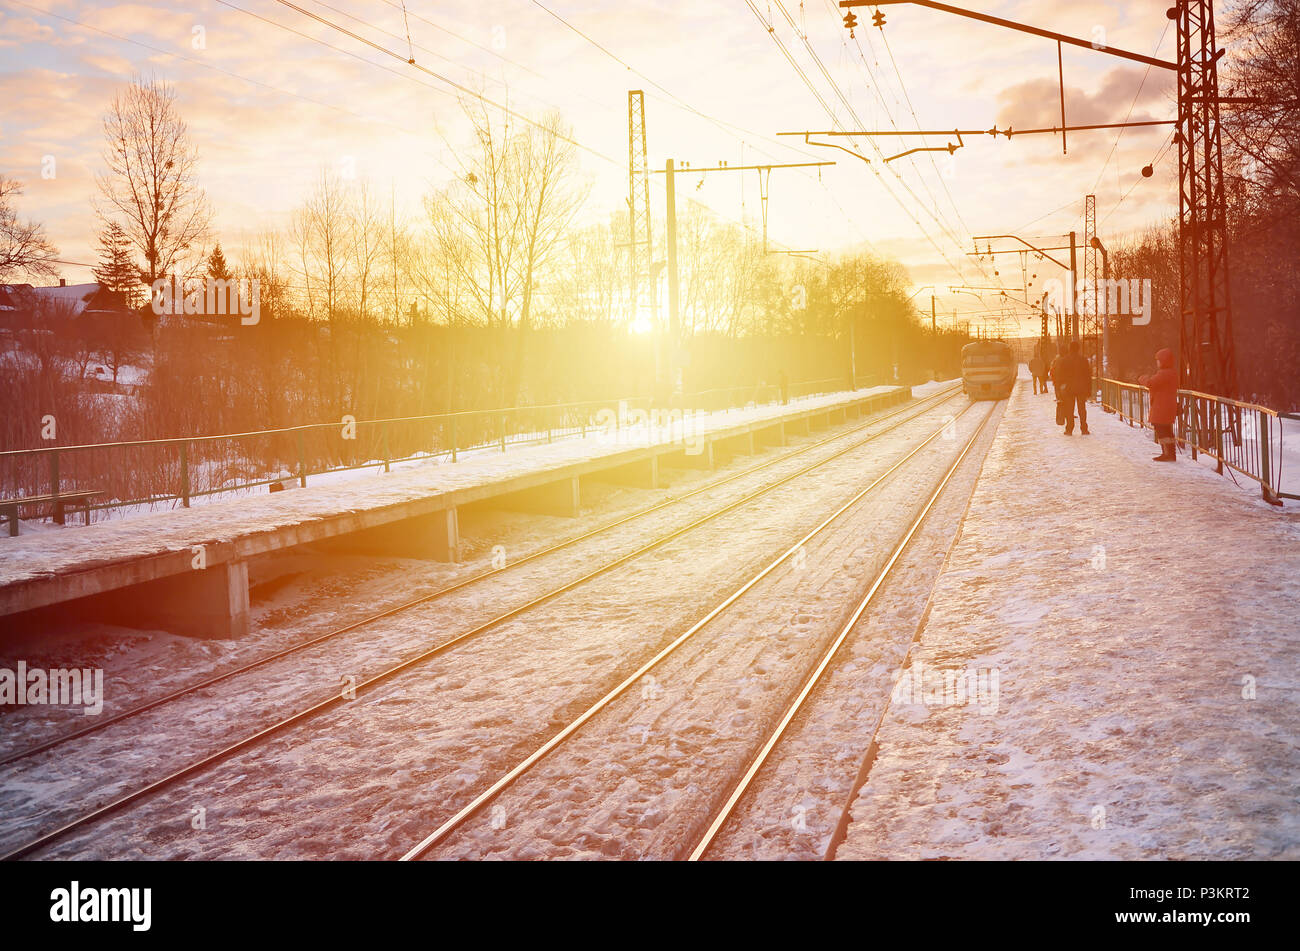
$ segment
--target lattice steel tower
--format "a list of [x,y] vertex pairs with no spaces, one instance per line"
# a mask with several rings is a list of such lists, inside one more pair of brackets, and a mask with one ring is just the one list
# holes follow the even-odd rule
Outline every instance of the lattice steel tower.
[[1092,243],[1097,236],[1096,223],[1096,204],[1095,195],[1088,194],[1085,199],[1085,227],[1083,245],[1083,271],[1084,287],[1080,300],[1082,348],[1085,356],[1092,360],[1095,376],[1100,376],[1101,368],[1100,342],[1101,338],[1101,321],[1107,319],[1104,292],[1099,293],[1098,253]]
[[[639,287],[645,286],[650,289],[649,300],[653,308],[655,299],[651,260],[652,256],[649,175],[643,90],[633,90],[628,92],[629,176],[629,193],[628,206],[629,238],[628,243],[630,310],[633,321],[638,316]],[[657,314],[652,315],[657,323]]]
[[1229,397],[1238,395],[1231,318],[1227,240],[1227,204],[1223,178],[1217,62],[1223,51],[1216,48],[1212,0],[1178,0],[1166,14],[1176,22],[1178,43],[1177,62],[1178,122],[1175,137],[1179,150],[1180,370],[1182,386]]

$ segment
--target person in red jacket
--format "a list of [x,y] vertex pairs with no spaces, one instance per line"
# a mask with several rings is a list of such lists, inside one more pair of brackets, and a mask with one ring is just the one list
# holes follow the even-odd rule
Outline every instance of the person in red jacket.
[[1158,462],[1176,462],[1176,452],[1173,425],[1177,415],[1177,393],[1178,379],[1172,351],[1165,347],[1156,353],[1157,373],[1139,376],[1138,383],[1147,387],[1150,393],[1150,417],[1155,433],[1155,437],[1161,448],[1161,454],[1152,459]]

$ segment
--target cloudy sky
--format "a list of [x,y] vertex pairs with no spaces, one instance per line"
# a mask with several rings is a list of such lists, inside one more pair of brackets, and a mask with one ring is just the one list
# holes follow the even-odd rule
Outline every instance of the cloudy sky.
[[[773,246],[829,252],[865,246],[903,261],[917,289],[938,285],[940,312],[979,312],[997,296],[949,293],[950,284],[1023,286],[1019,255],[1002,255],[996,268],[967,255],[973,235],[1017,233],[1036,243],[1083,229],[1084,195],[1095,193],[1102,240],[1113,240],[1174,215],[1177,203],[1169,126],[1071,134],[1065,156],[1058,136],[968,137],[954,156],[935,151],[882,162],[921,141],[893,137],[856,140],[869,162],[776,133],[839,128],[881,130],[1054,126],[1061,120],[1055,43],[912,5],[887,7],[884,31],[871,26],[871,8],[861,8],[853,40],[832,0],[669,0],[659,3],[600,0],[294,0],[98,3],[81,0],[0,0],[0,171],[25,183],[19,213],[42,221],[67,262],[93,261],[95,176],[102,168],[102,116],[115,93],[136,74],[172,82],[201,156],[201,181],[217,210],[216,231],[232,257],[257,231],[282,225],[326,166],[368,181],[416,217],[422,195],[446,178],[466,128],[455,83],[533,116],[557,108],[572,127],[592,190],[585,214],[598,219],[625,202],[627,193],[627,90],[645,89],[650,162],[660,168],[667,157],[701,165],[835,160],[835,168],[775,171],[770,180],[769,231]],[[1135,52],[1172,59],[1175,35],[1163,12],[1168,1],[967,0],[966,7]],[[1173,73],[1067,45],[1063,58],[1069,124],[1171,118]],[[680,177],[678,194],[762,231],[756,172]],[[323,17],[397,54],[390,56],[302,13]],[[663,227],[661,176],[656,176],[654,229]],[[1031,259],[1039,283],[1061,272]],[[85,281],[89,271],[69,263],[65,277]],[[1138,174],[1160,154],[1152,179]],[[408,56],[437,76],[406,65]]]

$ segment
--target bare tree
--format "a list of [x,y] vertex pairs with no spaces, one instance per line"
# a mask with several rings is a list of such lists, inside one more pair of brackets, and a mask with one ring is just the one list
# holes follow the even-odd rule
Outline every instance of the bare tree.
[[[541,276],[553,263],[587,191],[579,181],[573,143],[557,114],[548,115],[538,122],[523,123],[507,113],[500,116],[480,99],[465,99],[461,104],[474,129],[474,145],[466,151],[459,180],[429,199],[431,233],[439,257],[456,272],[473,300],[474,309],[489,327],[526,331],[533,323],[533,299]],[[502,400],[510,404],[517,399],[524,356],[524,334],[515,334],[512,358],[502,361],[506,368],[501,379]]]
[[368,317],[371,305],[371,289],[376,282],[387,229],[383,220],[378,202],[368,184],[362,182],[346,204],[346,210],[349,216],[348,229],[351,241],[352,277],[357,297],[357,314],[364,322]]
[[313,284],[323,296],[326,320],[332,325],[343,309],[347,287],[347,270],[353,246],[352,217],[349,198],[342,182],[328,170],[323,170],[313,193],[294,220],[294,237],[300,254],[301,272],[314,302]]
[[55,272],[52,260],[58,252],[54,246],[46,237],[40,224],[19,219],[13,203],[14,198],[22,192],[22,183],[0,175],[0,280],[6,280],[13,274],[52,276]]
[[93,337],[93,344],[101,362],[112,373],[112,382],[116,384],[121,370],[139,358],[143,351],[141,338],[133,315],[112,315],[98,318]]
[[383,238],[383,256],[386,266],[386,282],[391,288],[392,321],[399,324],[402,319],[401,298],[399,287],[403,285],[408,286],[414,265],[414,249],[406,218],[398,216],[395,201],[395,194],[390,192],[389,214]]
[[285,248],[282,236],[273,229],[260,233],[251,247],[246,247],[241,259],[240,269],[241,277],[257,281],[259,289],[259,305],[262,315],[269,318],[288,316],[292,305],[291,291],[287,282],[288,268],[284,261]]
[[704,206],[692,202],[678,217],[679,264],[683,290],[681,310],[682,334],[688,338],[697,334],[720,333],[733,337],[753,328],[746,323],[757,297],[756,287],[763,258],[761,246],[741,227],[720,220]]
[[538,278],[553,262],[555,256],[568,237],[573,220],[587,193],[577,182],[575,153],[566,128],[557,113],[550,113],[538,124],[530,127],[514,142],[519,176],[516,201],[521,213],[522,236],[519,262],[521,293],[519,325],[526,329],[531,325],[532,301]]
[[[583,229],[572,235],[557,276],[552,279],[550,301],[553,308],[559,310],[570,320],[609,325],[626,313],[628,302],[628,271],[626,254],[617,247],[618,242],[627,235],[626,212],[621,212],[612,216],[607,223],[599,223]],[[650,288],[642,288],[642,302],[646,312],[650,311]]]
[[100,209],[101,217],[118,219],[144,260],[144,282],[149,283],[174,272],[186,253],[199,248],[207,234],[212,213],[202,190],[196,182],[198,155],[176,106],[175,92],[170,85],[150,79],[137,79],[114,98],[103,124],[107,142],[104,157],[109,172],[96,178],[106,207]]
[[[1226,33],[1234,42],[1234,54],[1224,69],[1224,78],[1231,94],[1241,99],[1224,110],[1223,125],[1229,151],[1236,151],[1243,159],[1243,179],[1262,193],[1262,205],[1289,216],[1300,197],[1300,0],[1241,0],[1232,10]],[[1278,208],[1278,198],[1284,199],[1282,208]]]

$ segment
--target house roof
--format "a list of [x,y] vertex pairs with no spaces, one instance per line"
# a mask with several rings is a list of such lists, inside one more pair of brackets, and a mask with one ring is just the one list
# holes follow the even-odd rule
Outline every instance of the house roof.
[[104,287],[98,283],[93,282],[79,284],[37,287],[30,285],[0,285],[0,311],[13,311],[32,308],[44,304],[60,305],[67,308],[71,316],[76,317],[86,313],[117,313],[130,311],[119,294]]
[[18,310],[22,303],[24,296],[33,289],[31,285],[25,284],[16,285],[0,284],[0,312],[10,312]]
[[68,307],[72,316],[79,316],[86,309],[89,302],[101,290],[98,283],[33,287],[32,292],[39,301]]

